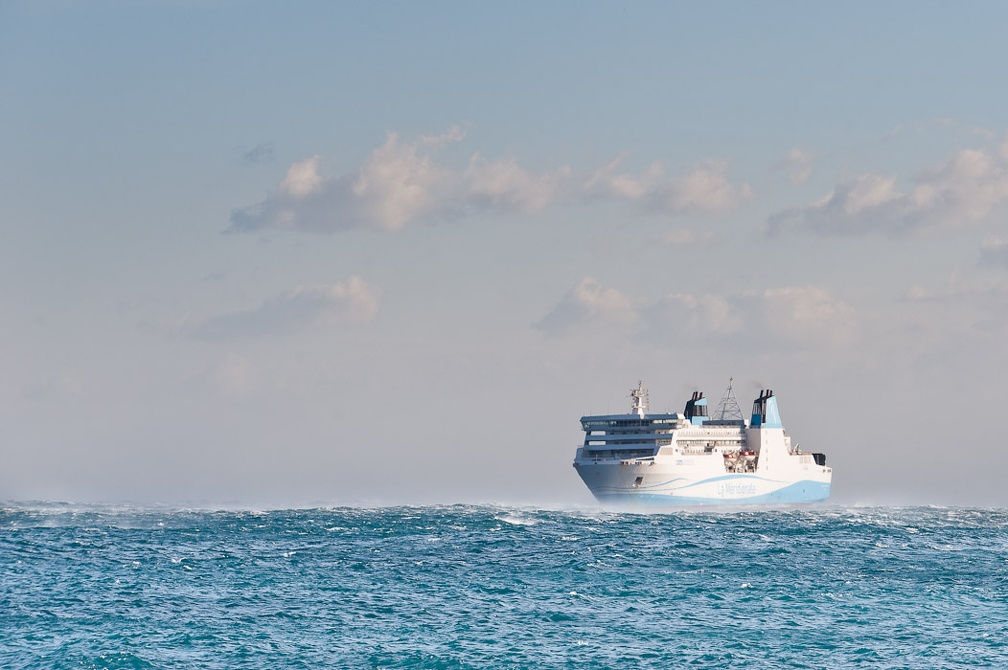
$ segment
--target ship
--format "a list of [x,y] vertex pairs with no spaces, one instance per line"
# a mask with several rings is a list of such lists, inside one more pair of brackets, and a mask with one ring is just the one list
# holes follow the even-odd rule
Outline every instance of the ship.
[[773,389],[761,389],[747,421],[741,413],[730,382],[715,411],[710,413],[704,392],[694,390],[681,413],[649,413],[649,394],[641,382],[631,392],[631,411],[626,414],[593,415],[580,417],[585,440],[577,450],[573,466],[598,501],[607,504],[661,506],[730,505],[819,502],[829,498],[833,469],[826,465],[826,454],[803,450],[784,430]]

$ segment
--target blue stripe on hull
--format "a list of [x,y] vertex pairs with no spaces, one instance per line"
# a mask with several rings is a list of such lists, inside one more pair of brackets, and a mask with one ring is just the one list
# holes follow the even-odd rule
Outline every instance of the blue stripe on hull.
[[745,504],[802,503],[818,502],[829,498],[831,484],[827,483],[804,480],[762,495],[739,498],[724,498],[694,497],[669,494],[650,493],[633,490],[622,492],[593,493],[600,502],[654,506],[736,505]]

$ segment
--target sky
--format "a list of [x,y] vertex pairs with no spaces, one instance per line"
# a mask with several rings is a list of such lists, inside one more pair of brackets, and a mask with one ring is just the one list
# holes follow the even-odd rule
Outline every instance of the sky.
[[1008,505],[1003,476],[1008,379],[1008,75],[1004,62],[1008,6],[997,2],[705,3],[629,2],[430,3],[25,1],[0,0],[0,499],[259,506],[478,503],[583,506],[594,502],[571,466],[584,414],[630,411],[629,391],[643,380],[655,411],[680,411],[694,389],[716,400],[732,378],[743,412],[763,388],[773,388],[792,440],[829,457],[835,504]]

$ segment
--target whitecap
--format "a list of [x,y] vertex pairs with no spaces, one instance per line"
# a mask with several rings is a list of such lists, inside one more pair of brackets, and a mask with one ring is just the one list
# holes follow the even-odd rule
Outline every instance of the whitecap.
[[509,516],[494,516],[495,520],[501,521],[512,525],[525,526],[531,526],[536,524],[537,520],[507,515]]

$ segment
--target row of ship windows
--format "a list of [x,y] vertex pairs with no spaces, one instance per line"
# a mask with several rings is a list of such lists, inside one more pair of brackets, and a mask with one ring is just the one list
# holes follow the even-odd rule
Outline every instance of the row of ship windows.
[[654,449],[639,449],[637,450],[616,450],[592,451],[587,456],[595,460],[618,459],[622,460],[624,459],[645,458],[654,456]]
[[[724,446],[736,448],[741,446],[745,443],[740,440],[683,440],[679,439],[678,445],[685,448],[702,447],[720,447]],[[644,444],[661,446],[672,445],[673,439],[657,439],[653,440],[632,441],[628,440],[611,441],[622,446],[628,446],[634,444]],[[604,444],[608,445],[610,440],[586,440],[586,444]]]
[[602,430],[609,428],[640,427],[648,427],[654,425],[669,425],[673,426],[677,424],[679,420],[675,418],[665,418],[663,419],[635,419],[619,420],[597,421],[586,421],[583,425],[587,428]]
[[652,445],[656,444],[660,446],[672,444],[672,439],[655,439],[633,440],[625,440],[609,439],[601,437],[597,439],[587,439],[585,444],[610,444],[610,443],[623,445],[642,444]]
[[741,440],[714,440],[705,439],[701,440],[679,440],[679,445],[685,448],[702,447],[717,447],[726,446],[734,448],[738,448],[744,444]]
[[[669,434],[675,430],[676,426],[656,426],[649,428],[643,427],[637,430],[628,429],[616,431],[609,431],[603,426],[598,426],[594,424],[585,424],[584,431],[590,434],[609,435],[664,434]],[[705,428],[703,435],[708,439],[720,435],[738,435],[739,430],[735,427],[725,427],[720,430],[717,428]]]
[[[708,439],[692,440],[684,440],[680,439],[677,444],[684,448],[711,447],[725,447],[738,448],[744,445],[743,440],[712,440]],[[673,443],[673,439],[657,439],[635,442],[639,444],[653,444],[659,446],[667,446]],[[608,441],[598,440],[588,440],[585,444],[591,444],[597,442],[608,444]],[[624,446],[628,446],[635,443],[630,441],[620,441],[619,443]]]
[[598,438],[610,438],[617,439],[626,436],[638,436],[645,437],[661,435],[670,435],[673,431],[669,430],[667,431],[622,431],[618,433],[608,433],[600,431],[589,431],[587,435]]

